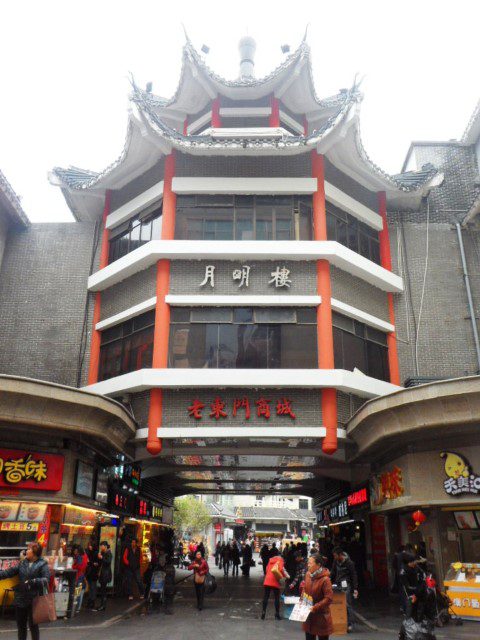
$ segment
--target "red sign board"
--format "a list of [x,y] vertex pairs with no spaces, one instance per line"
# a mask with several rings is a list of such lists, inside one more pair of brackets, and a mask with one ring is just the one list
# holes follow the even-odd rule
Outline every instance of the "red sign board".
[[0,449],[0,487],[54,491],[59,491],[62,487],[64,463],[64,456],[58,455],[17,450]]
[[348,503],[348,507],[352,507],[357,506],[364,504],[368,502],[368,493],[366,487],[356,491],[349,495],[347,499]]
[[216,523],[215,525],[214,523],[214,530],[218,532],[222,531],[221,530],[221,525],[220,523]]
[[374,572],[374,581],[377,587],[384,588],[388,587],[388,574],[387,559],[386,542],[385,517],[377,514],[370,514],[371,524],[372,545]]
[[[285,397],[278,398],[273,404],[271,398],[260,397],[252,401],[246,396],[234,398],[231,415],[233,418],[242,417],[246,420],[250,420],[252,410],[256,412],[257,417],[269,420],[274,410],[278,416],[284,416],[288,417],[292,420],[296,420],[296,415],[293,409],[292,402],[289,398]],[[216,396],[209,405],[209,410],[206,403],[197,398],[193,399],[191,404],[187,408],[188,416],[197,420],[201,420],[208,417],[213,420],[219,420],[229,418],[229,408],[226,402],[220,396]]]

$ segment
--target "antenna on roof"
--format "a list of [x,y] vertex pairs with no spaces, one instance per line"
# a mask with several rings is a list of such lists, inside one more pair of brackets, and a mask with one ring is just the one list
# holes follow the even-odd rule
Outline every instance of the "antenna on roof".
[[254,57],[256,49],[256,43],[253,37],[247,35],[241,38],[238,45],[241,57],[240,64],[240,78],[254,78]]

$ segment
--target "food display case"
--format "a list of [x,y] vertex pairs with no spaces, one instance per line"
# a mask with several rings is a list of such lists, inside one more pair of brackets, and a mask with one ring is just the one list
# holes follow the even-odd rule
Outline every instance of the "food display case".
[[446,576],[444,583],[448,595],[452,602],[452,609],[455,614],[465,619],[480,620],[480,564],[474,563],[455,562],[451,564]]

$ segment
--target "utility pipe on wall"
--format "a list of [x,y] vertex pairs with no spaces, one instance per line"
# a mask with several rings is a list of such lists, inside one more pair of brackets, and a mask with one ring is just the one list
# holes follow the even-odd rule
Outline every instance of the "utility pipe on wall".
[[478,331],[476,323],[475,313],[472,296],[469,277],[464,248],[462,232],[460,223],[455,223],[460,249],[461,256],[463,275],[468,300],[469,312],[471,322],[477,359],[477,373],[480,373],[480,345]]

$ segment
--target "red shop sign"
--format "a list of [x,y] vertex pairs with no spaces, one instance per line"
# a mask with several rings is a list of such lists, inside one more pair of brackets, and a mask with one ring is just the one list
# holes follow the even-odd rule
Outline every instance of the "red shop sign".
[[349,495],[347,499],[349,507],[358,506],[364,504],[368,502],[368,495],[366,487],[356,491]]
[[59,491],[62,487],[64,464],[64,457],[60,455],[32,452],[21,450],[0,449],[0,487],[5,487],[17,489],[29,489],[38,490]]
[[214,523],[214,529],[216,532],[220,532],[221,530],[221,525],[220,523],[216,523],[215,525]]

